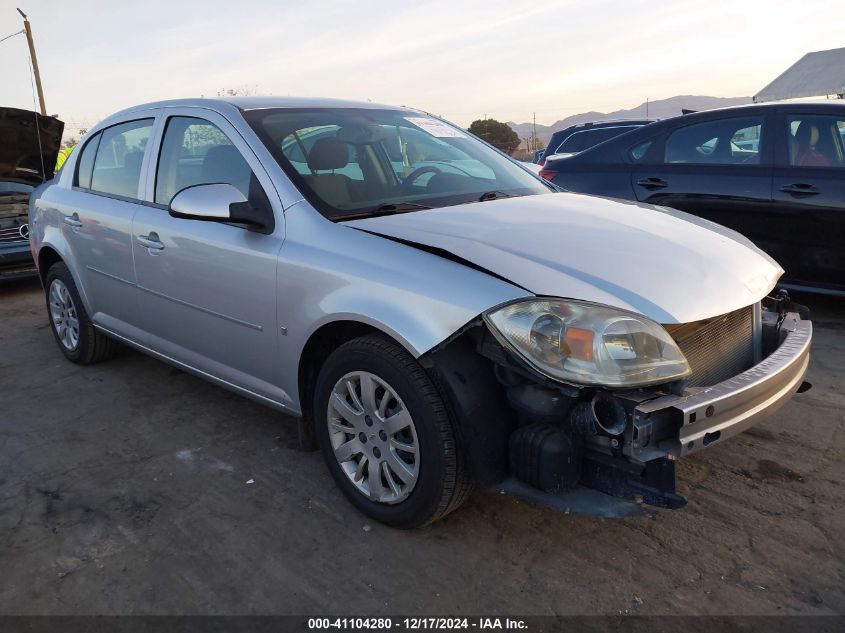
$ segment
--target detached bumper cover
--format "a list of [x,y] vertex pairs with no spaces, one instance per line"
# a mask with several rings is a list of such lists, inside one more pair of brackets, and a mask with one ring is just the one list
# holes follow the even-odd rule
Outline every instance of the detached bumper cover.
[[687,396],[666,396],[641,403],[634,411],[633,425],[629,425],[629,456],[642,462],[668,455],[683,457],[742,432],[780,408],[801,386],[807,371],[813,324],[808,320],[801,320],[794,314],[788,314],[780,329],[781,344],[766,358],[750,369],[728,380],[699,390]]

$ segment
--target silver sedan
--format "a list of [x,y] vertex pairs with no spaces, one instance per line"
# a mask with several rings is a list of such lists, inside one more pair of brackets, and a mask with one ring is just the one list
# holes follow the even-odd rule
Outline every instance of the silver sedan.
[[337,485],[360,511],[392,526],[413,527],[438,519],[458,507],[474,487],[492,487],[561,509],[616,515],[638,512],[645,505],[679,508],[685,501],[675,490],[674,460],[738,433],[784,403],[803,383],[812,332],[806,311],[784,295],[768,298],[783,270],[744,237],[717,225],[667,209],[558,192],[536,175],[484,142],[440,118],[413,109],[329,100],[247,98],[156,102],[119,112],[90,130],[56,179],[38,188],[31,198],[31,247],[43,281],[52,329],[61,352],[76,364],[105,361],[121,342],[300,419],[302,446],[320,447]]

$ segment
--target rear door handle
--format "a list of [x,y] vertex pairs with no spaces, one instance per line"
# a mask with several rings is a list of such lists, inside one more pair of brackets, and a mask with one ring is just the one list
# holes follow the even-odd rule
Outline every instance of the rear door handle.
[[156,250],[163,250],[165,246],[160,240],[158,236],[155,232],[150,232],[149,235],[140,235],[136,237],[137,242],[146,248]]
[[817,195],[821,193],[815,186],[805,183],[793,183],[780,187],[780,191],[797,196],[806,196]]
[[65,216],[63,220],[65,224],[70,226],[75,229],[81,228],[83,224],[79,217],[78,213],[74,212],[71,216]]
[[652,190],[668,187],[668,183],[664,180],[656,177],[651,177],[638,180],[636,184],[647,189]]

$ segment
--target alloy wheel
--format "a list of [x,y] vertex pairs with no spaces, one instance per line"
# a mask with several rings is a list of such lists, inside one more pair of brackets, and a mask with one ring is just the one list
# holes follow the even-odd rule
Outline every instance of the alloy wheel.
[[49,300],[50,311],[54,329],[61,344],[69,351],[73,351],[78,347],[80,327],[77,310],[67,286],[59,279],[54,279],[50,285]]
[[370,372],[358,371],[346,374],[336,382],[329,399],[327,417],[329,436],[335,457],[346,475],[359,492],[374,502],[396,504],[406,499],[414,489],[419,475],[419,444],[413,420],[408,410],[394,389],[386,382]]

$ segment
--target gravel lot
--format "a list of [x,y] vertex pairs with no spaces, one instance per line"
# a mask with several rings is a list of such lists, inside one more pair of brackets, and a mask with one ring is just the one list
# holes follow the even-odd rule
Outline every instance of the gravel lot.
[[816,331],[809,379],[815,387],[746,434],[679,463],[679,489],[690,501],[684,509],[647,518],[612,520],[563,515],[491,493],[477,493],[463,510],[428,528],[407,533],[369,524],[335,489],[318,453],[297,452],[295,423],[274,412],[128,349],[110,363],[80,368],[62,359],[50,332],[39,284],[27,281],[0,287],[0,614],[418,614],[845,614],[845,391],[845,301],[802,297],[813,309]]

